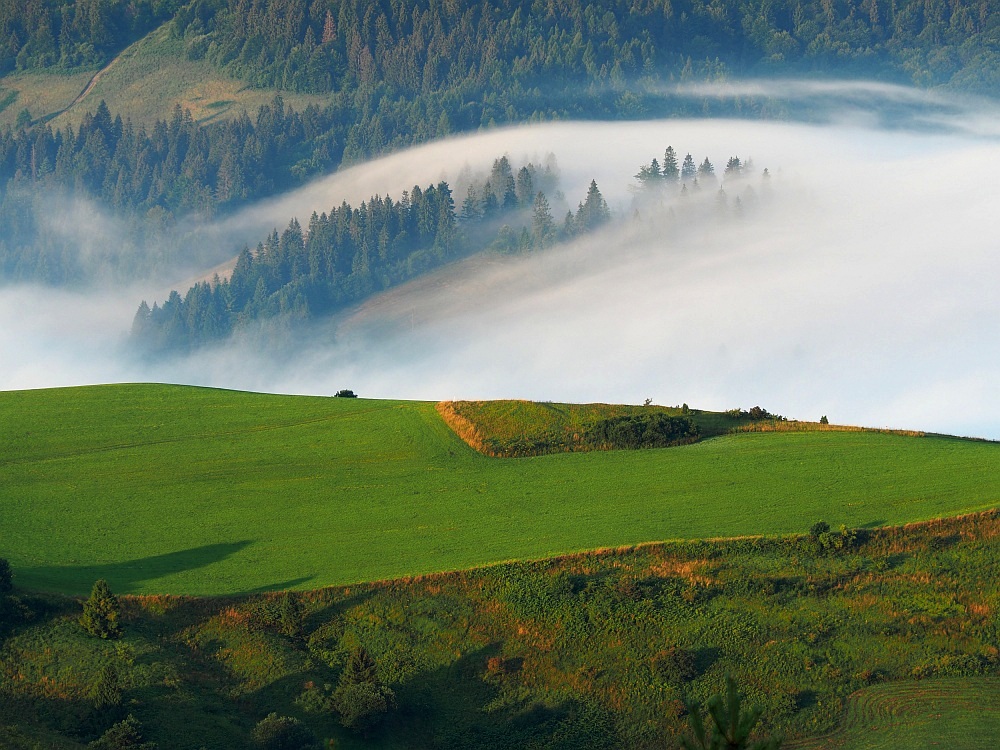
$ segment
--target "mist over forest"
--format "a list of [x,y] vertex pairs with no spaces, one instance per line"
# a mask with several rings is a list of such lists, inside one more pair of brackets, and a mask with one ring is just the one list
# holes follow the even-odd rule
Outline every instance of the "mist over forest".
[[[263,329],[192,354],[148,361],[133,355],[127,344],[127,332],[138,300],[159,301],[191,279],[178,274],[118,286],[100,282],[63,291],[38,285],[6,286],[0,293],[0,387],[11,389],[116,381],[176,382],[276,392],[323,394],[350,387],[363,396],[427,399],[526,398],[537,400],[681,403],[717,410],[759,404],[792,417],[939,431],[1000,439],[997,385],[1000,354],[993,329],[1000,305],[991,287],[1000,263],[993,249],[999,149],[992,133],[975,125],[990,122],[991,109],[976,100],[934,98],[903,88],[844,83],[836,88],[798,84],[785,95],[805,99],[826,93],[855,100],[857,106],[823,122],[797,123],[734,119],[548,123],[499,129],[433,142],[322,177],[305,187],[262,201],[202,229],[221,262],[264,233],[347,202],[485,171],[501,153],[515,163],[555,156],[565,200],[572,209],[595,179],[615,217],[606,228],[539,252],[474,255],[339,314],[294,328]],[[771,174],[768,196],[754,211],[718,213],[712,188],[711,220],[680,212],[676,197],[637,205],[635,173],[668,146],[723,167],[734,154],[754,164],[739,185],[722,183],[730,197],[749,184],[760,197],[763,168]],[[905,118],[892,105],[905,102]]]

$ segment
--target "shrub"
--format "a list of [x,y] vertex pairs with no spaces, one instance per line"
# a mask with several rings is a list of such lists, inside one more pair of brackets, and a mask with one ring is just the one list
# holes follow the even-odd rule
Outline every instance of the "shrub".
[[156,750],[157,746],[154,742],[144,742],[141,731],[141,723],[130,713],[124,720],[113,725],[97,740],[87,746],[93,750]]
[[106,580],[100,579],[94,583],[89,599],[84,603],[84,610],[79,622],[86,631],[102,639],[112,639],[121,636],[119,602],[110,589]]
[[341,717],[341,722],[344,726],[358,731],[365,732],[377,725],[390,710],[395,708],[395,696],[392,690],[381,684],[377,674],[377,664],[363,647],[359,647],[351,655],[333,695],[333,703]]
[[664,447],[697,437],[698,429],[689,417],[677,416],[670,416],[660,413],[647,414],[625,415],[599,420],[589,427],[586,434],[587,441],[595,447],[630,448],[641,448]]
[[299,720],[293,717],[281,716],[273,712],[256,724],[252,732],[252,739],[257,746],[266,750],[311,750],[320,746],[314,733]]
[[395,708],[395,696],[392,690],[379,684],[371,683],[362,683],[352,684],[348,683],[339,685],[333,696],[335,706],[340,715],[343,726],[358,731],[365,732],[377,725],[391,709]]
[[357,398],[357,396],[353,390],[347,389],[342,389],[337,392],[334,397],[345,398]]
[[824,521],[819,521],[810,527],[809,534],[814,540],[819,540],[821,535],[830,531],[830,525]]
[[655,672],[668,684],[679,687],[693,679],[697,674],[694,654],[689,650],[678,647],[670,647],[653,657],[653,667]]

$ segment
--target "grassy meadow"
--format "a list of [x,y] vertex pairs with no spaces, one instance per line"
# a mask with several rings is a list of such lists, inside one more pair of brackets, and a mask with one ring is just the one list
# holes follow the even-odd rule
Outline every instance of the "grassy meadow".
[[663,540],[803,532],[821,518],[833,526],[872,527],[947,516],[996,506],[1000,491],[1000,445],[956,439],[857,432],[790,432],[723,435],[688,446],[656,450],[556,454],[520,459],[491,459],[471,449],[446,426],[432,403],[265,395],[164,385],[115,385],[0,393],[0,556],[10,559],[19,586],[81,595],[101,576],[122,593],[225,594],[277,589],[306,589],[467,568],[514,559],[534,559],[581,550]]
[[[94,111],[101,100],[105,100],[112,112],[132,121],[149,126],[158,119],[169,119],[176,103],[190,110],[195,121],[206,122],[234,117],[246,110],[253,117],[258,107],[271,101],[277,92],[273,89],[248,87],[244,82],[228,77],[205,60],[187,60],[183,41],[172,37],[166,24],[130,46],[102,71],[100,77],[87,95],[74,104],[98,70],[94,69],[75,71],[63,74],[42,71],[16,74],[0,78],[0,104],[7,103],[0,111],[0,125],[13,124],[21,111],[27,108],[35,120],[59,113],[52,121],[53,128],[69,124],[77,125],[85,113]],[[301,111],[311,102],[323,105],[325,97],[282,92],[285,103]]]
[[[122,639],[108,642],[88,636],[77,623],[80,603],[53,595],[21,594],[21,606],[31,614],[5,633],[0,619],[0,740],[4,748],[80,748],[127,710],[140,720],[145,736],[165,748],[250,748],[253,725],[272,711],[299,718],[318,738],[344,750],[359,748],[634,750],[677,748],[688,727],[684,698],[707,699],[731,672],[749,701],[765,708],[761,731],[785,734],[791,747],[860,750],[894,747],[984,748],[995,742],[1000,694],[996,609],[1000,604],[1000,513],[990,513],[860,533],[825,546],[809,536],[668,543],[499,565],[476,570],[306,592],[219,598],[136,596],[123,598]],[[351,653],[361,645],[373,656],[380,680],[394,691],[397,706],[367,733],[345,729],[329,700]],[[95,697],[110,665],[121,697],[117,706],[100,705]],[[282,615],[286,595],[294,597],[301,611],[300,625],[290,631]]]

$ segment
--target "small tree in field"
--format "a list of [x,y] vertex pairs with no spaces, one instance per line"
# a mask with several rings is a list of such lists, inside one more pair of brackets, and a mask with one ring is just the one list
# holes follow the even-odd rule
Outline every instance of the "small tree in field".
[[118,600],[111,591],[107,581],[99,578],[95,583],[89,598],[84,605],[84,610],[80,620],[81,626],[89,633],[103,639],[112,639],[117,638],[122,634],[119,622],[120,616],[120,608]]
[[341,722],[344,726],[364,733],[377,725],[396,704],[394,692],[380,682],[375,661],[363,647],[359,647],[350,657],[333,695],[333,702],[341,718]]

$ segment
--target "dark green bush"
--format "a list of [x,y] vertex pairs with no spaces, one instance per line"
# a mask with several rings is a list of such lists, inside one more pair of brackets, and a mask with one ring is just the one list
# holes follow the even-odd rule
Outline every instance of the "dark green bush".
[[91,634],[103,639],[112,639],[117,638],[121,635],[119,602],[112,592],[106,580],[100,578],[94,585],[90,596],[84,605],[84,610],[79,622],[84,629]]
[[320,747],[317,739],[311,730],[295,717],[281,716],[273,712],[256,724],[252,734],[252,738],[256,746],[268,750],[310,750]]
[[600,420],[591,425],[586,432],[586,441],[595,447],[625,448],[630,449],[664,447],[694,439],[698,436],[698,429],[689,417],[679,416],[669,416],[662,413],[624,415]]

